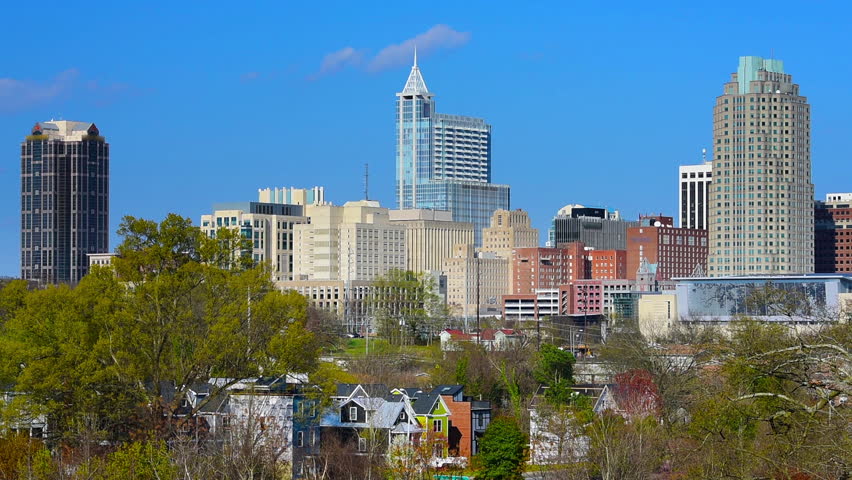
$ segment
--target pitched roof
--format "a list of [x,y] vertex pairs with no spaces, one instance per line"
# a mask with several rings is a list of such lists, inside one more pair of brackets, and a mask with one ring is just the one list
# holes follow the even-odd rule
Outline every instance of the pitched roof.
[[412,406],[416,415],[428,415],[432,413],[435,405],[440,399],[440,395],[432,393],[420,395],[414,402]]
[[384,384],[348,384],[344,383],[336,385],[336,396],[341,397],[349,397],[355,391],[358,386],[360,386],[368,396],[375,397],[383,397],[389,394],[389,388]]
[[383,429],[393,429],[400,417],[400,414],[406,406],[403,402],[391,402],[381,398],[362,398],[349,400],[352,402],[369,405],[367,409],[373,412],[368,422],[342,422],[340,416],[338,408],[333,408],[326,411],[321,418],[320,425],[324,427],[343,427],[360,428]]
[[434,388],[431,393],[433,394],[454,396],[463,390],[463,385],[442,384],[444,385],[439,385]]

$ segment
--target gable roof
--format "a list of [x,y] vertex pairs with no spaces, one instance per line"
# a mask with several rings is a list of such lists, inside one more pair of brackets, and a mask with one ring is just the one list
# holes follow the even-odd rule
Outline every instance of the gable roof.
[[[407,411],[405,402],[395,402],[387,401],[383,398],[354,398],[343,402],[336,408],[332,408],[325,411],[320,421],[320,425],[324,427],[343,427],[360,428],[383,429],[391,429],[396,426],[402,411]],[[361,422],[342,422],[340,416],[339,409],[351,403],[357,403],[373,413],[369,416],[369,421]],[[415,421],[409,418],[408,423]]]
[[463,385],[443,384],[444,385],[439,385],[434,388],[431,393],[433,394],[454,396],[463,390]]
[[388,388],[385,384],[348,384],[345,383],[336,385],[336,396],[347,398],[353,395],[360,388],[360,392],[355,396],[383,397],[386,396],[390,392]]
[[431,415],[437,403],[440,402],[448,410],[443,400],[439,394],[430,393],[428,394],[422,394],[413,402],[412,407],[416,415]]

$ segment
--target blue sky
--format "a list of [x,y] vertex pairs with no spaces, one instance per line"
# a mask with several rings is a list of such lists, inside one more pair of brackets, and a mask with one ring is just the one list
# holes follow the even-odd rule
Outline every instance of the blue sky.
[[254,200],[259,187],[325,185],[328,198],[337,204],[363,197],[363,163],[370,163],[370,196],[392,207],[394,178],[394,94],[403,86],[409,70],[411,40],[417,38],[421,70],[441,112],[483,117],[493,125],[493,181],[512,185],[512,207],[528,209],[544,240],[550,219],[559,207],[572,202],[616,208],[631,218],[643,213],[677,214],[677,165],[699,161],[701,149],[711,144],[712,104],[743,54],[779,57],[812,104],[813,176],[818,199],[828,192],[852,190],[850,148],[843,142],[852,131],[848,21],[852,8],[844,2],[741,2],[734,8],[699,2],[607,2],[604,10],[595,2],[392,2],[98,2],[76,3],[44,1],[35,7],[23,1],[5,4],[0,46],[0,209],[0,275],[19,275],[19,144],[35,122],[56,118],[95,122],[112,146],[111,221],[113,232],[124,214],[157,219],[172,211],[196,220],[216,202]]

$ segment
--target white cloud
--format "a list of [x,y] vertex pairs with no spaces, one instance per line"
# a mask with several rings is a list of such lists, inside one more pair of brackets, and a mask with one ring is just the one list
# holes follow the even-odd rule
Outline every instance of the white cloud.
[[383,48],[374,56],[367,61],[365,52],[350,46],[328,54],[324,57],[318,72],[308,78],[312,79],[334,73],[346,67],[357,67],[364,66],[369,72],[375,72],[403,65],[408,65],[412,62],[415,45],[421,57],[437,50],[444,49],[458,48],[469,42],[471,36],[470,32],[459,32],[445,24],[438,24],[423,33],[419,34],[400,43],[389,45]]
[[390,45],[384,48],[369,62],[368,70],[374,72],[411,63],[415,46],[418,51],[418,55],[425,54],[444,48],[448,49],[457,48],[464,45],[470,40],[471,34],[467,32],[459,32],[444,24],[439,24],[434,26],[427,31],[398,44]]
[[21,80],[10,78],[0,78],[0,110],[9,112],[27,108],[42,103],[49,101],[66,93],[71,89],[78,75],[78,71],[72,68],[62,72],[49,82],[43,83],[27,80]]
[[350,46],[328,54],[324,57],[319,71],[313,77],[327,75],[336,72],[347,66],[357,66],[363,61],[363,52],[356,49]]

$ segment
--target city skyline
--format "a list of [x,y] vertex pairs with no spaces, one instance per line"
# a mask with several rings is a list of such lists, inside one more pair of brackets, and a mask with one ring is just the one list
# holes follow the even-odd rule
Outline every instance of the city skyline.
[[[813,181],[818,199],[828,192],[850,190],[842,173],[848,155],[842,141],[851,121],[844,116],[851,100],[835,96],[832,78],[851,70],[832,38],[842,38],[842,14],[825,12],[826,6],[809,7],[792,19],[771,15],[749,21],[776,26],[811,21],[808,35],[750,42],[698,37],[724,22],[722,14],[681,8],[674,12],[658,6],[642,11],[638,22],[630,6],[621,11],[565,10],[566,27],[558,25],[541,12],[527,12],[514,19],[525,36],[519,41],[501,38],[498,20],[510,14],[498,7],[476,22],[465,12],[454,14],[436,6],[435,11],[415,21],[401,21],[380,34],[347,28],[332,36],[327,34],[344,22],[326,21],[316,31],[330,38],[310,44],[303,52],[285,52],[264,64],[264,34],[256,32],[224,51],[173,32],[154,44],[183,44],[180,55],[150,48],[140,26],[157,14],[156,6],[122,14],[107,7],[95,14],[101,21],[97,31],[79,35],[79,42],[104,51],[93,58],[39,65],[28,61],[21,25],[2,33],[11,49],[0,65],[0,141],[7,146],[0,176],[0,223],[8,233],[0,238],[6,254],[0,258],[0,275],[19,275],[18,241],[20,176],[15,148],[33,123],[55,118],[92,121],[109,134],[112,152],[110,245],[116,245],[115,229],[124,214],[160,220],[170,210],[195,220],[215,202],[254,200],[257,189],[271,185],[326,186],[335,205],[363,197],[362,163],[370,162],[370,197],[394,208],[393,126],[388,120],[389,92],[399,91],[399,78],[410,66],[409,40],[418,39],[421,65],[428,65],[430,82],[441,86],[442,109],[488,119],[494,130],[494,182],[512,184],[512,207],[528,210],[535,226],[544,232],[557,209],[570,202],[621,210],[626,219],[635,219],[640,212],[677,213],[677,165],[699,163],[701,149],[710,147],[712,136],[711,108],[720,86],[731,75],[734,58],[751,54],[783,58],[813,105]],[[608,112],[616,105],[651,117],[614,131]],[[214,125],[230,132],[213,142],[184,142],[185,137]],[[226,12],[214,8],[201,14],[198,23],[212,29],[226,24]],[[577,40],[591,31],[597,40],[616,27],[627,27],[617,38],[597,44]],[[677,110],[678,122],[660,134],[647,126]],[[145,75],[134,64],[157,51],[157,68]],[[58,27],[68,16],[59,9],[45,15],[46,28]],[[668,45],[668,35],[689,35],[690,47]],[[345,104],[321,99],[330,92],[346,96]],[[677,99],[677,104],[659,104],[661,91]],[[133,61],[109,55],[121,49],[132,52]],[[233,22],[255,21],[255,15],[237,13]],[[826,58],[831,58],[832,75],[822,75]],[[261,52],[242,57],[250,43]],[[317,144],[320,132],[336,141]],[[615,92],[642,91],[645,95],[611,95]],[[271,138],[275,142],[245,142],[249,138]],[[286,8],[288,26],[297,12]],[[339,110],[334,118],[328,115],[332,106]],[[650,103],[661,111],[646,112]],[[99,37],[114,38],[113,46]],[[606,64],[608,74],[596,74]]]

